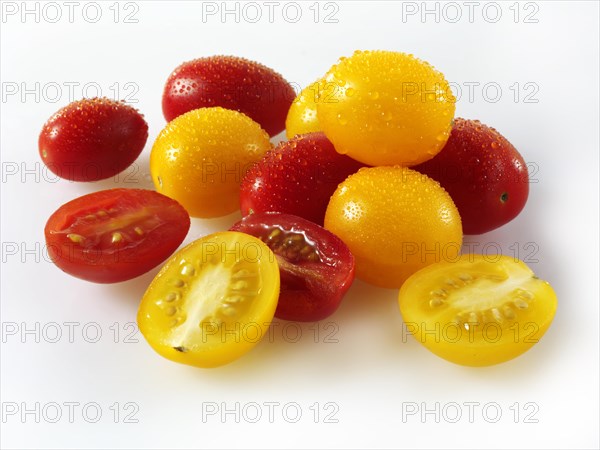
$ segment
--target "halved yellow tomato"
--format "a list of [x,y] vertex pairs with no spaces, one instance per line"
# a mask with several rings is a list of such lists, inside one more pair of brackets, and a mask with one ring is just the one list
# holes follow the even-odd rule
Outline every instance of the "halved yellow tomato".
[[413,274],[400,289],[399,304],[407,329],[421,343],[436,355],[454,363],[470,366],[487,366],[507,361],[518,356],[531,348],[544,334],[553,320],[557,306],[556,295],[550,284],[536,277],[529,267],[521,261],[507,256],[465,254],[456,262],[442,262],[431,265]]
[[228,363],[240,357],[256,345],[267,332],[276,309],[280,284],[279,269],[274,254],[261,240],[243,233],[227,231],[209,235],[190,244],[171,257],[152,282],[142,300],[138,314],[139,329],[150,345],[161,355],[174,361],[200,367],[214,367]]

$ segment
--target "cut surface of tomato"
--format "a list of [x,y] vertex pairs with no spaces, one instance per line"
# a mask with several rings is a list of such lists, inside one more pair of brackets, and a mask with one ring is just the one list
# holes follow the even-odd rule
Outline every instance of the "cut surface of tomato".
[[195,241],[182,249],[170,258],[148,288],[142,300],[138,314],[138,324],[141,332],[155,351],[166,358],[181,363],[201,367],[215,367],[234,361],[255,346],[267,332],[277,304],[280,283],[279,270],[274,255],[268,247],[258,239],[243,233],[228,231],[211,234]]
[[190,222],[189,216],[183,207],[173,200],[161,194],[149,190],[120,188],[102,191],[82,196],[63,205],[49,218],[45,228],[45,234],[49,255],[58,267],[69,274],[90,281],[101,283],[110,283],[124,281],[138,276],[148,271],[162,262],[180,245],[189,230]]
[[296,321],[315,321],[324,319],[334,313],[354,280],[354,257],[348,248],[338,237],[321,227],[305,219],[290,214],[274,213],[255,213],[247,216],[234,225],[231,229],[249,234],[260,239],[275,253],[279,266],[281,278],[281,291],[275,315],[280,319]]
[[507,256],[465,254],[456,262],[442,262],[431,265],[417,272],[406,281],[399,292],[399,304],[407,330],[413,334],[417,340],[435,354],[454,363],[470,366],[487,366],[507,361],[516,357],[528,350],[542,337],[552,322],[557,306],[556,295],[550,284],[536,277],[529,267],[521,261]]

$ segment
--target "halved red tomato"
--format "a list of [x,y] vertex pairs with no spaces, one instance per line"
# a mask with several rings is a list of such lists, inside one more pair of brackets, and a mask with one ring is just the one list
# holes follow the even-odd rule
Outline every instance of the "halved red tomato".
[[190,227],[190,218],[185,209],[176,201],[154,191],[138,189],[124,189],[120,188],[101,191],[80,197],[65,204],[52,214],[45,227],[45,234],[48,252],[55,264],[64,271],[76,277],[99,283],[111,283],[123,281],[139,276],[156,266],[174,252],[184,239]]
[[274,253],[280,269],[281,287],[275,316],[281,319],[297,321],[315,321],[324,319],[334,313],[354,279],[354,257],[346,245],[334,234],[310,221],[294,215],[277,213],[255,213],[247,216],[233,226],[231,230],[245,233],[258,238],[266,244]]

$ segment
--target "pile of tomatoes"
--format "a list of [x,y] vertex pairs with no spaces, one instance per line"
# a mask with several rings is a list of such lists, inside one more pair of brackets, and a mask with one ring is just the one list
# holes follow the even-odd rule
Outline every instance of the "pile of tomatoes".
[[[62,206],[48,219],[45,232],[49,252],[56,265],[69,274],[101,284],[131,280],[167,260],[142,298],[138,316],[139,329],[153,348],[168,359],[201,367],[213,367],[231,362],[248,351],[266,334],[273,317],[294,321],[319,321],[334,313],[356,277],[376,286],[400,289],[399,304],[407,329],[432,352],[455,363],[478,366],[503,362],[527,351],[548,328],[556,311],[556,296],[548,283],[537,278],[525,264],[510,257],[461,254],[462,234],[481,234],[511,221],[524,207],[528,194],[528,174],[524,159],[503,135],[477,121],[455,118],[455,99],[444,76],[429,64],[408,54],[388,51],[360,51],[341,59],[321,78],[296,95],[289,83],[272,69],[242,58],[223,56],[202,58],[182,64],[171,74],[164,89],[162,107],[167,124],[156,138],[150,156],[150,171],[156,190],[113,189],[82,196]],[[148,127],[141,113],[121,102],[95,98],[75,102],[58,111],[44,126],[39,139],[40,157],[55,174],[72,181],[91,181],[109,178],[135,162],[147,142]],[[205,236],[174,253],[189,232],[190,218],[213,218],[239,210],[243,217],[228,230]],[[273,148],[270,138],[285,129],[288,139]]]

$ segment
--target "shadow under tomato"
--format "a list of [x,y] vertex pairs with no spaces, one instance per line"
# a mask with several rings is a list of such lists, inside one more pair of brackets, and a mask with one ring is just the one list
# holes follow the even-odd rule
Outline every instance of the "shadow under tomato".
[[136,322],[137,310],[140,302],[145,292],[150,284],[163,265],[161,264],[146,273],[133,279],[117,283],[101,285],[103,298],[102,301],[118,303],[121,308],[127,308],[128,314],[132,322]]
[[129,166],[121,172],[111,177],[101,180],[83,184],[90,187],[90,192],[101,190],[117,188],[123,188],[140,189],[155,190],[151,176],[149,166],[149,152],[144,152]]

